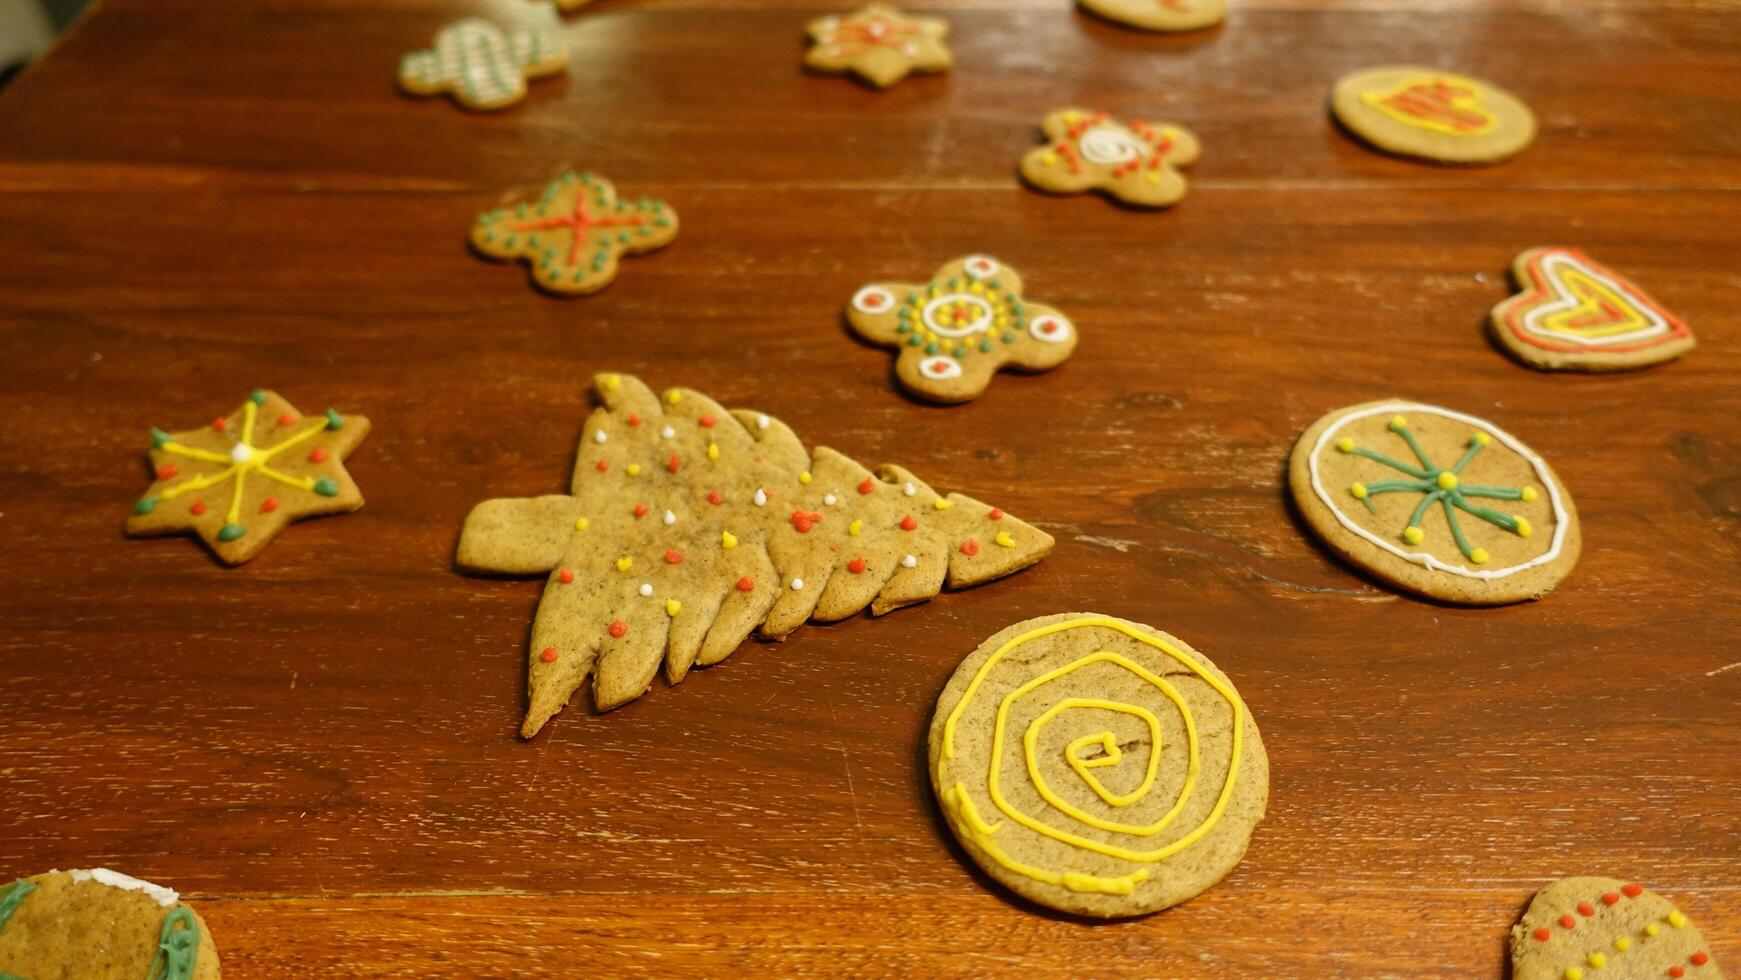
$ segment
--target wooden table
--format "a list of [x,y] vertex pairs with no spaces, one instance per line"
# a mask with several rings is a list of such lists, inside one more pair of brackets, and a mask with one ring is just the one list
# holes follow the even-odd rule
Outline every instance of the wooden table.
[[[879,92],[799,71],[802,26],[823,0],[604,0],[566,22],[573,68],[495,116],[395,94],[396,59],[465,11],[532,22],[531,3],[110,0],[0,96],[0,679],[0,876],[101,864],[177,886],[205,913],[231,977],[801,973],[1491,977],[1504,972],[1506,933],[1535,889],[1565,873],[1641,878],[1683,905],[1731,971],[1741,967],[1741,385],[1741,8],[1722,1],[1239,0],[1223,28],[1176,38],[1124,31],[1051,0],[933,0],[952,20],[955,71]],[[595,372],[607,368],[760,408],[868,464],[887,460],[1032,519],[1059,538],[1054,554],[1020,576],[886,616],[806,628],[603,717],[573,706],[532,742],[519,741],[526,637],[541,582],[464,577],[452,565],[460,521],[477,500],[563,489]],[[1271,810],[1243,863],[1221,885],[1169,913],[1105,926],[1058,919],[1013,901],[964,862],[927,789],[922,745],[934,697],[962,657],[1003,624],[1084,608],[1142,620],[1187,638],[1233,677],[1262,727],[1274,771]],[[1581,509],[1586,552],[1571,579],[1541,603],[1467,611],[1399,597],[1328,558],[1284,504],[1284,460],[1297,433],[1328,409],[1397,393],[1477,413],[1519,434],[1556,465]],[[294,526],[252,564],[226,571],[191,540],[126,541],[120,524],[145,482],[146,427],[186,428],[229,409],[256,385],[375,419],[351,467],[369,501],[360,514]],[[891,391],[888,356],[847,339],[838,317],[860,282],[924,275],[943,259],[982,249],[1026,271],[1030,294],[1070,312],[1085,335],[1073,362],[1045,377],[1001,379],[971,407],[922,408]],[[1482,334],[1514,254],[1537,243],[1576,245],[1629,274],[1695,326],[1701,347],[1682,363],[1615,377],[1551,376],[1514,366]],[[574,164],[680,209],[682,236],[595,297],[563,302],[528,289],[524,271],[471,258],[463,241],[474,214]],[[1540,114],[1539,142],[1515,163],[1483,170],[1434,169],[1372,155],[1336,132],[1324,109],[1330,81],[1365,64],[1437,62],[1503,81]],[[1207,147],[1183,206],[1157,215],[1022,190],[1012,172],[1045,110],[1074,103],[1188,124]]]

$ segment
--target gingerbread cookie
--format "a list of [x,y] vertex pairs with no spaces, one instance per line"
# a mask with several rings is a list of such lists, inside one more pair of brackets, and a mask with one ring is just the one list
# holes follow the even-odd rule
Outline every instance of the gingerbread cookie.
[[1071,322],[1055,308],[1024,302],[1022,281],[1017,272],[987,255],[973,255],[947,262],[926,284],[877,283],[861,287],[850,300],[846,318],[853,331],[871,342],[898,349],[895,372],[902,387],[917,396],[938,403],[960,403],[979,397],[997,371],[1007,366],[1025,372],[1047,371],[1067,360],[1077,344],[1077,334]]
[[943,19],[910,16],[888,5],[873,3],[852,14],[821,17],[807,25],[811,45],[803,62],[811,70],[827,73],[852,72],[877,88],[888,88],[913,72],[932,73],[948,70],[953,60],[943,41],[949,27]]
[[1139,207],[1158,208],[1172,205],[1184,197],[1188,184],[1178,168],[1192,164],[1200,154],[1200,143],[1192,133],[1172,124],[1123,123],[1103,113],[1071,108],[1050,113],[1041,125],[1049,144],[1031,151],[1021,160],[1020,173],[1028,184],[1046,192],[1072,194],[1094,189],[1118,201]]
[[1698,928],[1676,906],[1640,885],[1603,877],[1571,877],[1561,879],[1539,891],[1511,935],[1512,980],[1698,980],[1721,980],[1721,975]]
[[567,47],[560,34],[551,30],[516,30],[509,33],[481,18],[469,17],[447,25],[437,35],[433,49],[411,52],[402,58],[399,73],[400,88],[413,95],[426,96],[449,92],[461,106],[473,110],[493,110],[511,105],[526,97],[528,79],[560,73],[567,68]]
[[172,890],[102,868],[64,872],[54,871],[0,885],[0,976],[28,980],[216,980],[220,975],[217,950],[202,918]]
[[1148,30],[1170,32],[1189,31],[1211,26],[1221,22],[1226,14],[1228,0],[1078,0],[1084,8],[1100,16],[1119,23]]
[[1341,78],[1330,95],[1333,114],[1349,131],[1380,150],[1407,157],[1448,164],[1477,165],[1497,163],[1518,154],[1533,141],[1537,126],[1531,110],[1513,95],[1487,82],[1429,68],[1405,66],[1368,69]]
[[1401,401],[1365,403],[1329,413],[1306,430],[1293,451],[1289,472],[1291,493],[1308,526],[1339,556],[1397,587],[1445,601],[1475,605],[1501,604],[1542,597],[1569,574],[1581,548],[1573,500],[1548,464],[1519,440],[1483,419],[1430,405]]
[[659,398],[634,376],[605,374],[594,379],[601,406],[587,421],[569,495],[484,501],[465,519],[457,562],[470,571],[548,576],[530,646],[530,706],[521,732],[533,736],[590,675],[596,707],[605,711],[644,695],[663,661],[667,681],[678,684],[692,667],[722,661],[757,627],[764,637],[780,639],[811,619],[834,622],[869,607],[874,615],[933,597],[944,586],[962,588],[1002,577],[1036,562],[1051,550],[1053,538],[996,508],[960,494],[940,494],[897,465],[872,471],[824,446],[810,452],[783,423],[752,410],[728,410],[696,391],[672,388]]
[[287,400],[268,390],[255,390],[235,412],[202,427],[172,434],[153,428],[150,460],[154,481],[135,505],[125,527],[130,535],[153,536],[192,532],[200,536],[220,559],[233,566],[250,560],[290,523],[306,517],[354,511],[363,506],[363,497],[342,463],[371,430],[367,417],[342,415],[329,407],[321,416],[303,416]]
[[664,247],[677,237],[677,213],[663,201],[646,198],[620,201],[611,182],[590,173],[578,175],[570,172],[548,185],[536,203],[521,202],[481,214],[473,225],[470,242],[479,253],[497,259],[527,261],[536,284],[555,293],[579,295],[600,291],[616,277],[620,257],[626,254],[641,254]]
[[1615,371],[1644,367],[1678,358],[1694,348],[1695,340],[1689,328],[1629,281],[1576,250],[1563,248],[1533,248],[1519,255],[1512,264],[1512,275],[1522,292],[1499,303],[1489,315],[1492,333],[1503,348],[1530,366],[1546,370]]
[[1221,880],[1241,858],[1268,802],[1268,762],[1256,724],[1227,676],[1189,645],[1152,627],[1097,614],[1067,613],[1031,619],[1000,631],[964,660],[939,698],[929,737],[930,774],[947,821],[969,855],[993,878],[1029,899],[1065,911],[1100,918],[1151,913],[1189,899]]

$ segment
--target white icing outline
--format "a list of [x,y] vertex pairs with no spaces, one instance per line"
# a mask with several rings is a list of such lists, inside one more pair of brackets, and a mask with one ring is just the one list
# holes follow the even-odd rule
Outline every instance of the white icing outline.
[[[1375,546],[1428,569],[1476,579],[1496,580],[1551,562],[1559,556],[1570,524],[1557,484],[1543,460],[1514,437],[1486,420],[1451,410],[1423,404],[1396,401],[1383,403],[1342,417],[1324,431],[1313,446],[1309,460],[1311,484],[1315,494],[1342,526]],[[1528,461],[1546,490],[1554,514],[1555,528],[1552,545],[1545,553],[1532,560],[1503,569],[1475,570],[1462,565],[1448,564],[1425,552],[1409,553],[1351,521],[1334,503],[1322,484],[1319,463],[1321,452],[1348,423],[1383,413],[1422,413],[1460,422],[1487,433]]]
[[[921,320],[926,328],[941,336],[956,339],[987,332],[996,314],[991,303],[982,297],[970,293],[953,292],[941,295],[927,302],[922,309]],[[935,320],[934,313],[941,305],[965,302],[978,308],[980,313],[968,325],[960,327],[939,325]]]
[[[1028,325],[1028,331],[1035,339],[1045,343],[1064,343],[1073,335],[1073,326],[1068,319],[1060,314],[1049,313],[1033,318]],[[1042,323],[1047,321],[1054,321],[1064,328],[1055,335],[1042,333],[1039,328]]]
[[[962,263],[963,272],[974,280],[983,281],[999,274],[1002,270],[1001,264],[994,258],[988,255],[976,253],[965,258]],[[974,264],[980,262],[989,263],[991,267],[989,271],[979,272],[973,268]]]
[[1091,127],[1077,140],[1078,151],[1084,160],[1099,165],[1116,165],[1140,159],[1150,147],[1125,127],[1108,123],[1102,123]]
[[[953,358],[943,355],[927,355],[920,360],[918,366],[919,372],[924,378],[935,381],[942,381],[951,380],[962,376],[963,370],[959,362]],[[946,363],[940,370],[933,370],[933,364],[940,361]]]
[[[1523,326],[1526,332],[1554,341],[1592,348],[1601,348],[1659,336],[1670,331],[1670,326],[1661,315],[1640,297],[1637,290],[1616,280],[1566,252],[1551,252],[1541,257],[1538,266],[1542,278],[1555,295],[1559,297],[1559,302],[1534,307],[1523,317]],[[1582,304],[1572,297],[1562,281],[1554,275],[1555,269],[1567,264],[1580,273],[1602,284],[1630,301],[1634,307],[1650,321],[1649,325],[1624,333],[1598,337],[1588,337],[1550,330],[1539,326],[1541,320],[1549,315],[1576,308]]]
[[[850,301],[853,308],[859,312],[869,315],[875,315],[893,312],[897,307],[897,301],[892,291],[880,286],[871,285],[860,288],[853,296]],[[880,295],[884,300],[885,305],[879,308],[871,308],[864,305],[862,300],[868,295]]]
[[109,887],[125,891],[140,891],[162,907],[173,907],[179,900],[179,895],[175,890],[104,868],[96,868],[87,870],[71,870],[69,874],[75,882],[94,881]]

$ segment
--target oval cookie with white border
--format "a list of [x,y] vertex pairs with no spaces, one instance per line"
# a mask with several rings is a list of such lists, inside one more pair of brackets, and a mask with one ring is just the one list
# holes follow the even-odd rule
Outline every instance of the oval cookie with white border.
[[1624,278],[1576,249],[1541,247],[1526,250],[1514,260],[1511,272],[1520,292],[1495,306],[1490,315],[1490,328],[1499,345],[1526,364],[1542,370],[1615,371],[1640,368],[1678,358],[1694,348],[1695,340],[1689,327]]
[[1154,31],[1174,32],[1196,30],[1217,24],[1225,18],[1228,0],[1079,0],[1082,7],[1104,18],[1126,25]]
[[962,662],[939,698],[929,737],[930,777],[947,822],[969,855],[994,879],[1035,902],[1075,914],[1107,918],[1151,913],[1189,899],[1221,880],[1242,857],[1268,802],[1268,763],[1255,721],[1226,675],[1186,643],[1146,625],[1092,613],[1065,613],[1028,620],[1001,630]]
[[1721,980],[1722,976],[1698,928],[1675,905],[1638,884],[1605,877],[1569,877],[1558,880],[1537,893],[1510,937],[1514,980],[1602,980],[1606,978],[1663,978],[1667,980]]
[[1572,569],[1581,546],[1572,498],[1549,465],[1520,440],[1484,419],[1432,405],[1393,400],[1356,405],[1329,413],[1306,430],[1293,450],[1289,472],[1291,493],[1306,523],[1339,556],[1396,587],[1448,602],[1487,606],[1538,598],[1556,586]]
[[171,889],[103,868],[65,872],[53,871],[0,885],[0,975],[39,980],[63,977],[87,980],[219,980],[218,953],[202,918]]
[[1336,119],[1355,135],[1380,150],[1407,157],[1446,164],[1477,165],[1498,163],[1519,153],[1533,141],[1537,129],[1534,114],[1521,100],[1489,82],[1425,67],[1397,66],[1366,69],[1341,78],[1331,92],[1331,109]]

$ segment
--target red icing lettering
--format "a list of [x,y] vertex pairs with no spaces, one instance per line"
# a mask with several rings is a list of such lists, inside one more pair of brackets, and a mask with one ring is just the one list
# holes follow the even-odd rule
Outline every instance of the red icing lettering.
[[900,524],[901,529],[907,531],[911,531],[917,528],[918,522],[910,514],[904,516]]
[[540,659],[546,663],[551,663],[555,661],[558,655],[554,647],[545,647],[540,654]]
[[865,570],[866,564],[862,557],[854,557],[848,564],[848,571],[854,574],[860,574]]
[[620,638],[627,634],[627,625],[619,620],[614,620],[609,626],[609,633],[612,638]]
[[308,459],[317,463],[325,461],[329,455],[328,450],[322,447],[317,447],[310,452]]
[[739,579],[737,583],[737,589],[742,592],[749,592],[753,590],[754,586],[753,580],[746,576]]
[[960,548],[961,552],[969,557],[979,554],[979,546],[976,541],[972,539],[968,539],[961,544]]

